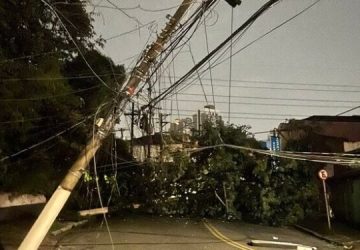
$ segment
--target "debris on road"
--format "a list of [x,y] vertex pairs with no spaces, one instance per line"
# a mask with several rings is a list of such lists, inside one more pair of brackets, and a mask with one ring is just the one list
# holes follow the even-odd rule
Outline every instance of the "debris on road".
[[249,243],[249,245],[253,246],[266,247],[288,247],[292,249],[303,250],[317,250],[317,248],[316,247],[306,246],[305,245],[288,242],[273,241],[263,240],[251,240]]
[[72,222],[58,230],[52,232],[50,233],[54,236],[56,236],[62,233],[70,230],[75,227],[80,226],[88,222],[88,220],[81,220],[83,221],[76,222]]

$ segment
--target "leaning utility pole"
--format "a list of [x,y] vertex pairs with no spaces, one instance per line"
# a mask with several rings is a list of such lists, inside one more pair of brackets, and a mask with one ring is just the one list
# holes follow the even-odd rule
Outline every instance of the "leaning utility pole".
[[125,108],[129,100],[133,95],[140,82],[144,80],[151,66],[158,56],[163,50],[163,46],[169,41],[170,37],[175,30],[181,19],[195,0],[184,0],[172,17],[171,17],[166,26],[158,36],[156,40],[144,54],[142,60],[133,71],[124,90],[120,91],[112,105],[112,109],[105,118],[104,120],[99,120],[97,131],[81,153],[71,168],[46,205],[19,247],[20,250],[34,250],[38,248],[58,215],[68,199],[72,191],[88,166],[89,163],[103,143],[103,141],[111,132],[116,122],[116,119]]

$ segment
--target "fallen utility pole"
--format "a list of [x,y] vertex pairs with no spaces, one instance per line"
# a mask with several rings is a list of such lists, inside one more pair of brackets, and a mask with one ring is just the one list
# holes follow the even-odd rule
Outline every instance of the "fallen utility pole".
[[81,153],[61,183],[55,191],[19,247],[20,250],[34,250],[38,248],[48,232],[51,226],[62,209],[74,188],[96,153],[101,146],[104,140],[111,132],[116,122],[117,118],[124,109],[130,99],[133,95],[140,82],[144,80],[151,66],[158,56],[163,50],[163,46],[169,41],[170,37],[177,27],[181,19],[196,0],[184,0],[175,13],[170,19],[163,30],[158,36],[156,40],[144,54],[141,61],[133,71],[124,90],[120,91],[116,97],[111,110],[103,122],[98,123],[97,131]]

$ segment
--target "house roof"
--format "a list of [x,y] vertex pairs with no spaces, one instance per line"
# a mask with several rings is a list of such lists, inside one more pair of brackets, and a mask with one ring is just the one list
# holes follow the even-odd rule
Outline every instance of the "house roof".
[[360,122],[360,116],[356,115],[352,116],[320,116],[315,115],[304,119],[302,120],[307,121],[316,121],[333,122]]

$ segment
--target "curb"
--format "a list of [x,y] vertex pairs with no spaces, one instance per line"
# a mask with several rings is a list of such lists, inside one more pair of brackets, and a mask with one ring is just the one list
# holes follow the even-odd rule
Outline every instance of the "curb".
[[341,246],[347,246],[346,242],[341,242],[337,241],[325,236],[318,233],[312,230],[296,224],[295,223],[294,227],[299,230],[312,235],[318,238],[334,245]]
[[71,230],[71,229],[82,225],[88,222],[88,220],[81,220],[83,221],[69,223],[69,224],[60,229],[51,232],[51,235],[56,236],[64,232]]

